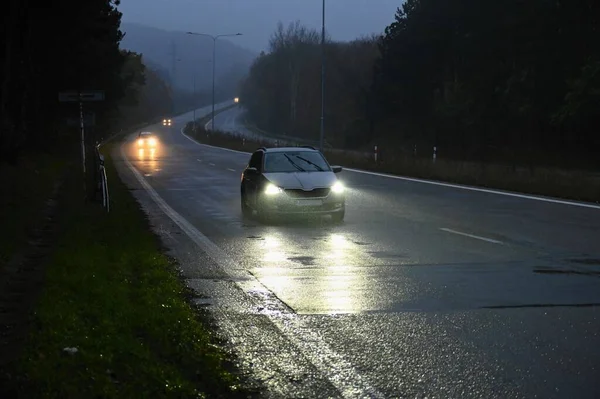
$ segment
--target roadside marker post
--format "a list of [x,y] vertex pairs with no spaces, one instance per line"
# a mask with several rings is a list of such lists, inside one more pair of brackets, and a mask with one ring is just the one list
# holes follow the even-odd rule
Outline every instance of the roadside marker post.
[[83,102],[89,102],[104,101],[105,97],[104,91],[72,91],[68,92],[60,92],[58,96],[59,98],[59,102],[79,102],[79,112],[80,126],[81,140],[82,168],[84,177],[83,182],[84,192],[87,196],[86,177],[87,177],[86,170],[86,159],[85,136],[85,123],[83,106]]

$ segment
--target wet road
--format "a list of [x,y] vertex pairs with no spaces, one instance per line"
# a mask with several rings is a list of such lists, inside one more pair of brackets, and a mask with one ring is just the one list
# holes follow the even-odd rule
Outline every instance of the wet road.
[[[353,384],[336,381],[336,372],[324,370],[337,363],[339,371],[351,366],[353,371],[346,378],[359,378],[370,390],[344,391],[341,396],[422,397],[569,397],[588,398],[599,397],[600,334],[600,209],[481,192],[348,171],[341,172],[341,178],[348,187],[346,222],[341,225],[331,225],[326,219],[265,225],[241,218],[239,199],[239,177],[249,155],[196,144],[179,132],[189,117],[174,118],[174,127],[158,127],[161,144],[153,154],[126,146],[127,157],[160,198],[203,235],[218,251],[232,260],[224,265],[234,274],[249,273],[286,307],[288,320],[278,321],[276,313],[268,317],[281,329],[287,329],[293,345],[314,363],[319,363],[319,348],[326,348],[334,360],[319,368],[338,390]],[[216,127],[230,129],[236,120],[226,113],[216,118]],[[302,391],[308,398],[331,395],[323,391]],[[200,268],[187,274],[204,274]]]

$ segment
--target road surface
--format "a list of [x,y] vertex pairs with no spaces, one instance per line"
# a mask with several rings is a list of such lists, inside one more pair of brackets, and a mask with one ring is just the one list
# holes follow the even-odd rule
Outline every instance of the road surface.
[[[161,143],[154,154],[141,153],[126,143],[119,171],[155,219],[154,224],[180,261],[188,282],[202,296],[197,302],[209,309],[243,369],[266,386],[265,397],[326,397],[599,398],[600,392],[600,207],[566,204],[405,180],[345,170],[340,175],[348,189],[346,222],[335,226],[324,220],[304,221],[267,225],[242,219],[239,198],[240,174],[250,155],[197,144],[180,132],[190,115],[175,118],[172,128],[157,126]],[[225,114],[216,120],[216,128],[230,128],[233,122]]]

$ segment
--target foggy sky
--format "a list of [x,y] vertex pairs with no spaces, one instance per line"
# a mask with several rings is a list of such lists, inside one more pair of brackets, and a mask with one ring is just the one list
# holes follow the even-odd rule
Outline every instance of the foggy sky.
[[[212,34],[243,33],[243,36],[231,40],[238,44],[254,51],[266,49],[269,37],[276,27],[277,22],[281,21],[285,24],[298,20],[308,27],[320,29],[322,0],[121,0],[120,10],[123,14],[123,21],[140,23],[169,30],[192,31]],[[393,21],[395,11],[404,2],[401,0],[326,0],[326,30],[333,40],[351,40],[359,36],[383,32],[384,28]]]

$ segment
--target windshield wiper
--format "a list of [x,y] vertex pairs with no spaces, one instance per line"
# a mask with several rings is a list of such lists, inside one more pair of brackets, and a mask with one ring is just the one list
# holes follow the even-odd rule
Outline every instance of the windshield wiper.
[[303,172],[305,172],[305,170],[294,162],[287,154],[283,154],[294,167],[299,170]]
[[309,160],[297,155],[293,155],[297,158],[313,166],[319,171],[323,171],[324,169],[315,163]]

